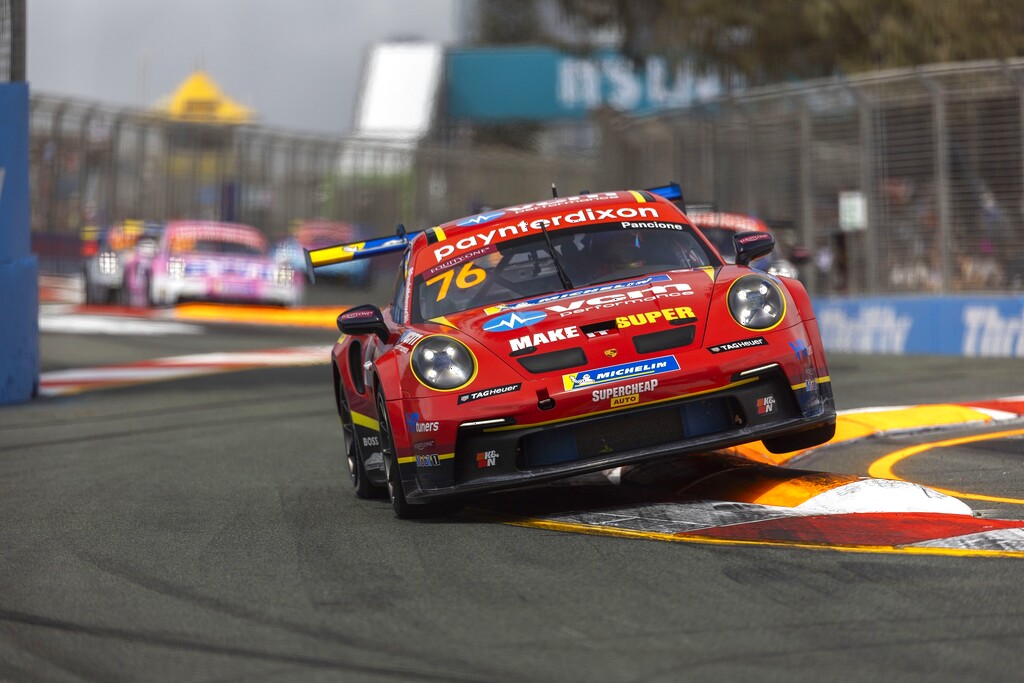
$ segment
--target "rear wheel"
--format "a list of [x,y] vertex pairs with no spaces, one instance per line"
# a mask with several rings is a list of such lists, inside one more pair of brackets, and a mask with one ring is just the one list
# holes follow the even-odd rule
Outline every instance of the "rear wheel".
[[343,430],[346,454],[346,459],[354,491],[359,498],[366,499],[378,497],[382,490],[369,480],[356,440],[357,436],[349,407],[343,390],[339,390],[338,404]]

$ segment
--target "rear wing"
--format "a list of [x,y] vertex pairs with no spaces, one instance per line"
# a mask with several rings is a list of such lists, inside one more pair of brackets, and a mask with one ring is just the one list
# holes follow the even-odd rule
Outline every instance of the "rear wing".
[[306,268],[306,274],[311,283],[315,283],[315,269],[341,263],[369,258],[380,255],[404,250],[421,231],[406,233],[404,226],[399,225],[395,235],[387,236],[356,242],[342,244],[310,250],[304,248]]

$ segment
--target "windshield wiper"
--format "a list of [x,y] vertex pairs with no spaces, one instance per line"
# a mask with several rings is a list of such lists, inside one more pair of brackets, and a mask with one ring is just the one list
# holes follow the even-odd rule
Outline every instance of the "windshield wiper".
[[[543,235],[561,283],[565,290],[573,289],[573,285],[559,260],[558,255],[555,250],[546,227],[547,221],[541,220],[540,222]],[[552,193],[553,197],[557,197],[557,193],[554,182],[552,184]]]

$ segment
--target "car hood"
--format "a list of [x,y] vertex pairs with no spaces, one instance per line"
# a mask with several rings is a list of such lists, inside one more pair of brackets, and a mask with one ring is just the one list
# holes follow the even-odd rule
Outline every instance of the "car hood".
[[[586,354],[591,357],[605,350],[605,356],[618,360],[640,358],[661,349],[700,343],[706,324],[716,272],[712,267],[662,273],[548,294],[524,300],[449,315],[443,321],[492,351],[522,374],[524,366],[546,367],[544,361],[536,359],[565,357],[586,345]],[[559,361],[552,364],[551,371],[567,367]],[[524,376],[536,376],[539,370],[528,370]],[[683,338],[691,340],[682,345]]]

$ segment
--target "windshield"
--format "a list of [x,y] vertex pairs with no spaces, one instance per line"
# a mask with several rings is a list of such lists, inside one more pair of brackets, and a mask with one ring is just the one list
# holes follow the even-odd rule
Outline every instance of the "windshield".
[[[472,259],[454,258],[417,274],[413,282],[412,321],[423,321],[460,311],[539,295],[564,289],[542,233],[532,233],[527,236],[498,243],[476,251]],[[719,265],[719,261],[686,224],[657,221],[645,222],[625,221],[554,230],[548,233],[561,264],[573,288],[614,281],[662,271]]]

